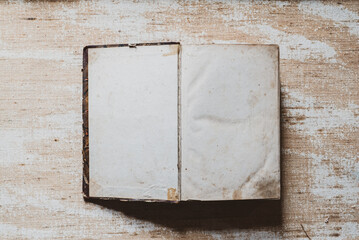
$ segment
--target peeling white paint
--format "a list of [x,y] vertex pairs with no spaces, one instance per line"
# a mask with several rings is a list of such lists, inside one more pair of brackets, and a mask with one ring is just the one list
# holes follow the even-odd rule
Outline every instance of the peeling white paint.
[[[13,186],[9,185],[6,189],[0,189],[1,197],[0,196],[1,204],[6,205],[10,209],[19,207],[25,209],[30,207],[37,208],[48,211],[52,214],[63,214],[72,218],[76,219],[84,216],[92,218],[98,218],[103,219],[104,224],[110,226],[112,221],[116,220],[118,227],[118,231],[122,232],[135,233],[140,231],[147,232],[157,229],[156,224],[144,221],[131,219],[133,220],[126,219],[125,215],[120,212],[89,203],[83,208],[79,208],[70,201],[61,201],[55,199],[60,199],[64,195],[60,192],[52,192],[50,199],[48,196],[49,194],[48,189],[37,189],[35,194],[31,189],[27,189],[25,185],[21,188],[18,186]],[[31,232],[25,232],[25,236],[31,237]],[[63,230],[64,233],[68,232],[71,236],[71,229],[67,230],[69,231]],[[17,189],[16,192],[10,190],[12,189]],[[83,201],[81,195],[79,200]],[[54,236],[60,233],[54,233],[53,236]],[[79,196],[73,196],[77,198]]]
[[[358,200],[356,196],[352,194],[359,191],[358,182],[353,181],[353,177],[349,170],[354,168],[358,169],[359,163],[355,163],[356,159],[355,157],[348,159],[338,157],[328,154],[329,156],[320,155],[312,153],[306,156],[312,159],[311,163],[313,167],[314,174],[313,174],[316,178],[312,187],[311,193],[327,199],[333,199],[336,197],[341,196],[345,197],[346,203],[351,204],[356,204]],[[342,174],[340,180],[334,171],[334,164],[340,165],[348,169],[346,175]],[[343,188],[336,188],[337,185],[341,186]],[[324,163],[323,160],[325,160],[330,163]],[[350,165],[347,163],[351,163],[351,167],[344,165]],[[307,155],[302,153],[301,153],[301,155]]]
[[[278,232],[271,232],[260,230],[251,230],[247,232],[243,232],[227,231],[225,233],[232,237],[230,238],[236,239],[275,239],[280,240],[278,239],[283,239],[283,236]],[[223,231],[209,231],[210,236],[214,239],[220,240],[223,239]]]
[[53,237],[60,233],[59,232],[57,233],[51,229],[37,229],[21,227],[18,227],[12,224],[0,223],[0,232],[3,233],[2,237],[14,239],[14,238],[21,239],[27,238],[38,239],[48,239]]
[[70,51],[68,52],[61,51],[55,50],[48,50],[44,49],[38,50],[34,50],[28,49],[30,50],[24,51],[4,50],[0,50],[0,59],[30,59],[45,60],[60,61],[68,63],[72,63],[80,57],[73,55]]
[[81,112],[69,111],[65,113],[50,113],[52,114],[37,117],[32,121],[37,124],[31,125],[34,127],[24,128],[0,129],[1,138],[0,139],[0,158],[2,161],[3,166],[14,164],[23,164],[27,165],[38,164],[43,161],[49,164],[54,164],[54,162],[73,161],[73,160],[58,156],[51,162],[46,162],[49,160],[43,158],[38,151],[42,149],[37,150],[33,147],[27,145],[36,141],[45,141],[53,144],[54,139],[56,139],[62,144],[67,144],[67,146],[72,146],[73,149],[77,149],[75,153],[80,154],[81,150],[75,147],[82,143],[81,135],[82,131],[81,127],[82,121],[82,117]]
[[259,37],[263,35],[264,39],[260,39],[262,43],[273,44],[278,44],[280,47],[280,59],[290,59],[297,60],[303,62],[317,60],[323,60],[330,63],[336,63],[336,52],[334,48],[323,42],[315,40],[308,39],[304,36],[296,34],[289,34],[283,31],[276,29],[269,25],[263,25],[258,24],[254,25],[250,25],[238,27],[237,29],[244,32],[248,34],[255,34]]
[[[74,50],[79,50],[87,44],[166,41],[178,40],[184,43],[276,43],[280,45],[282,59],[314,64],[323,71],[332,66],[331,73],[336,75],[322,82],[323,86],[338,87],[339,94],[319,98],[314,90],[308,93],[299,85],[307,73],[299,76],[294,73],[297,69],[284,60],[281,64],[291,79],[281,79],[285,96],[282,100],[287,117],[294,117],[293,125],[283,123],[290,148],[282,149],[286,155],[284,167],[283,228],[284,239],[307,239],[300,226],[301,220],[312,239],[357,239],[359,230],[353,214],[357,213],[359,168],[356,148],[357,142],[336,143],[335,140],[353,140],[358,132],[358,100],[353,82],[357,76],[357,67],[354,63],[358,56],[356,51],[349,51],[358,40],[358,1],[352,1],[344,7],[333,2],[307,1],[298,3],[249,1],[240,3],[223,1],[175,3],[166,1],[133,3],[129,1],[118,3],[108,1],[40,2],[11,1],[0,3],[0,33],[0,67],[1,71],[0,132],[0,239],[27,238],[53,239],[58,238],[145,238],[140,234],[153,231],[168,238],[197,236],[205,238],[230,238],[277,239],[283,236],[278,227],[256,229],[233,226],[233,230],[213,231],[200,229],[186,230],[184,235],[161,225],[127,216],[120,212],[84,202],[81,193],[81,102],[76,100],[81,98],[81,53],[74,54]],[[38,108],[30,108],[31,112],[21,112],[3,100],[15,97],[22,97],[30,106],[38,104],[37,99],[48,99]],[[288,9],[288,14],[294,22],[310,20],[313,24],[304,26],[279,25],[276,20],[285,20],[283,8]],[[314,40],[310,32],[321,27],[323,22],[334,26],[336,32],[332,35],[322,31]],[[61,111],[71,113],[43,116],[59,103],[56,97],[62,100]],[[50,73],[69,81],[51,87]],[[313,77],[312,88],[318,87],[316,80],[321,81],[320,77]],[[296,189],[305,190],[308,195],[293,194]],[[30,83],[22,87],[17,87],[24,79]],[[338,79],[347,79],[350,84],[338,83]],[[337,66],[347,59],[353,64]],[[36,17],[36,21],[25,21],[26,17]],[[329,237],[333,232],[338,232],[340,237]],[[220,224],[226,223],[228,219],[219,219]],[[52,143],[52,138],[59,138],[59,142]],[[40,28],[25,28],[24,24]],[[40,173],[45,179],[36,180]],[[200,25],[193,23],[193,18],[197,19]],[[23,69],[23,61],[30,70]],[[294,118],[302,116],[307,118],[300,120]],[[338,217],[332,221],[331,213]],[[46,62],[46,68],[39,63]],[[210,226],[216,226],[213,219]],[[337,184],[343,188],[333,188]],[[65,90],[66,96],[60,96]]]
[[[292,149],[287,149],[283,151],[287,154],[297,155],[301,156],[310,160],[310,167],[309,171],[313,172],[313,175],[315,178],[311,184],[310,189],[311,193],[325,199],[334,199],[337,197],[344,197],[346,203],[351,204],[356,204],[358,201],[358,197],[352,193],[359,192],[358,182],[355,178],[355,173],[351,172],[351,169],[359,169],[359,162],[357,161],[357,157],[354,156],[350,158],[343,158],[339,156],[335,153],[329,153],[321,154],[309,153]],[[334,170],[334,166],[340,166],[345,169],[343,174],[342,174],[339,179]]]
[[359,128],[359,106],[353,103],[348,103],[347,108],[338,108],[334,103],[320,102],[317,98],[310,96],[306,96],[295,91],[284,88],[281,89],[288,94],[289,97],[283,98],[282,107],[287,108],[288,116],[293,117],[305,117],[297,122],[299,123],[288,127],[298,131],[303,131],[310,136],[315,136],[320,129],[327,131],[333,128],[339,128],[345,126],[351,126],[354,128],[352,129]]
[[316,15],[329,20],[333,21],[335,25],[340,25],[348,27],[350,34],[359,37],[359,23],[358,25],[359,18],[359,14],[355,12],[351,11],[340,5],[326,4],[320,1],[303,1],[298,4],[298,8],[302,11],[307,14],[311,14]]

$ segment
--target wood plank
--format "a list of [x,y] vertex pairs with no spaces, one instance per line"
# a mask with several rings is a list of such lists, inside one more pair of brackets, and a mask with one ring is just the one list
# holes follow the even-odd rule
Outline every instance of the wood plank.
[[[174,2],[124,1],[117,3],[102,1],[87,2],[83,1],[56,2],[48,1],[0,2],[0,160],[0,239],[44,239],[84,239],[177,238],[195,238],[308,239],[307,235],[313,239],[355,239],[359,238],[358,207],[359,176],[358,165],[359,129],[359,88],[358,83],[359,67],[359,1],[303,2],[231,2],[203,1]],[[81,193],[82,177],[82,50],[85,45],[173,41],[187,44],[220,43],[278,44],[280,48],[282,158],[282,200],[279,206],[266,202],[252,202],[224,204],[204,204],[156,205],[107,202],[88,203],[84,201]]]

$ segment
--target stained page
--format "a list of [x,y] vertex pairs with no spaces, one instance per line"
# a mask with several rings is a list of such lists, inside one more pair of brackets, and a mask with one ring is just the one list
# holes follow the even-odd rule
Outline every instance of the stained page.
[[280,195],[280,130],[278,62],[278,46],[250,45],[183,45],[181,49],[181,146],[181,200],[222,200],[245,199],[278,199]]
[[89,109],[88,117],[89,123],[89,197],[104,197],[142,199],[178,200],[178,130],[177,100],[178,82],[178,45],[171,45],[126,47],[88,48],[88,87]]

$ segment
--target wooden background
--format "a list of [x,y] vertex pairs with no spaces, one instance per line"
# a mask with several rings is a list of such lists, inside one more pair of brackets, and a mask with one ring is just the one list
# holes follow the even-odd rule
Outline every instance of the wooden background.
[[[51,1],[0,1],[0,223],[0,239],[92,239],[161,238],[214,239],[227,238],[262,239],[359,239],[359,158],[359,1],[331,2],[253,2],[201,1],[197,2],[143,1],[124,1],[117,3],[110,1],[87,2],[83,1],[59,2]],[[81,191],[82,177],[82,131],[81,127],[82,67],[82,48],[90,44],[107,44],[178,41],[184,43],[279,43],[281,59],[280,68],[282,103],[282,201],[246,201],[181,204],[177,205],[109,202],[84,202]]]

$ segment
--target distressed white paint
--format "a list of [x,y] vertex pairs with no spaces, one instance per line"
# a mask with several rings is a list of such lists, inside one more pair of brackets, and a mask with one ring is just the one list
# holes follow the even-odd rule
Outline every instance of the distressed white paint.
[[310,14],[317,15],[325,19],[332,20],[336,25],[339,24],[349,28],[349,32],[355,36],[359,36],[359,28],[358,24],[359,18],[359,13],[351,11],[342,6],[335,6],[318,1],[303,1],[298,4],[298,8],[306,14]]
[[354,104],[349,102],[344,108],[340,108],[336,107],[334,103],[328,102],[321,102],[317,98],[303,95],[299,93],[294,91],[290,91],[284,88],[284,91],[288,91],[289,98],[283,100],[283,107],[298,107],[288,110],[288,115],[299,118],[305,116],[301,121],[302,124],[294,125],[289,127],[297,131],[304,131],[308,134],[314,136],[317,131],[321,129],[325,131],[346,126],[354,126],[359,127],[359,105]]
[[55,50],[34,50],[30,49],[30,50],[23,52],[25,51],[13,51],[1,50],[0,53],[0,59],[39,59],[55,61],[63,61],[69,63],[73,61],[75,57],[72,53]]
[[[307,239],[301,227],[301,222],[312,239],[358,239],[358,197],[353,186],[358,183],[357,170],[358,126],[355,122],[359,102],[357,81],[358,71],[357,30],[358,1],[331,2],[307,1],[302,3],[249,1],[241,2],[216,1],[198,2],[193,1],[177,2],[88,1],[57,2],[48,1],[1,1],[0,6],[0,44],[1,48],[0,115],[0,205],[1,239],[67,239],[89,238],[127,239],[166,238],[289,239]],[[87,45],[98,44],[159,41],[179,41],[187,43],[276,43],[288,54],[281,55],[282,110],[283,148],[283,181],[282,226],[271,226],[243,225],[228,217],[204,219],[196,216],[194,220],[182,219],[172,225],[184,230],[175,232],[172,227],[158,224],[94,204],[84,202],[81,195],[82,172],[81,87],[82,48]],[[309,117],[303,122],[292,116],[299,111],[305,117],[308,110],[314,117]],[[292,40],[296,35],[316,51],[301,47],[301,41]],[[58,121],[46,120],[47,115],[58,115]],[[341,182],[341,190],[332,189],[336,182]],[[342,111],[349,117],[350,121],[340,117]],[[317,126],[317,122],[324,127],[322,133]],[[316,156],[326,159],[319,161],[313,160]],[[35,21],[27,21],[28,17],[36,17]],[[336,114],[331,116],[332,108]],[[246,218],[241,215],[235,219]],[[341,236],[329,236],[336,233]]]
[[285,32],[277,29],[267,24],[259,24],[255,25],[251,25],[238,27],[238,30],[245,32],[249,34],[256,32],[260,36],[264,36],[263,42],[271,44],[275,43],[276,44],[280,45],[280,57],[283,59],[292,59],[304,62],[310,59],[322,59],[327,62],[331,63],[335,63],[337,61],[335,57],[336,53],[335,49],[324,42],[320,41],[307,39],[306,37],[298,34],[288,34]]

